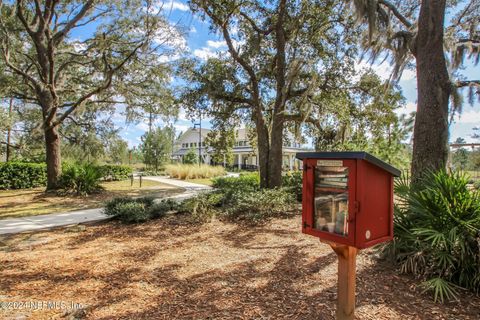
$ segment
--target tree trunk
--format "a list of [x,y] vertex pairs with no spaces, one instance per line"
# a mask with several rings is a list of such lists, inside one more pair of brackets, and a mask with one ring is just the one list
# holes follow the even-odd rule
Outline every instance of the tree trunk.
[[421,6],[418,27],[418,33],[414,51],[416,60],[418,96],[418,101],[413,138],[413,155],[411,169],[413,183],[417,183],[428,169],[436,171],[445,168],[448,156],[448,139],[449,135],[448,118],[448,107],[450,92],[450,82],[444,55],[443,34],[446,0],[423,0]]
[[61,160],[60,143],[60,139],[56,127],[50,128],[52,129],[45,130],[46,155],[47,173],[47,190],[53,190],[58,189],[59,185],[59,178],[61,174]]
[[283,156],[282,152],[283,146],[283,129],[284,125],[283,120],[277,114],[274,118],[271,134],[271,140],[269,158],[269,174],[268,187],[271,188],[280,187],[282,182],[282,176]]
[[[11,149],[11,123],[10,123],[7,130],[6,153],[6,162],[8,162],[10,160],[11,152],[10,153]],[[12,116],[13,110],[13,98],[10,98],[9,107],[9,115],[10,121]]]
[[257,141],[258,154],[258,158],[260,178],[260,184],[261,188],[267,188],[269,183],[269,158],[270,146],[269,142],[268,129],[262,119],[256,121]]

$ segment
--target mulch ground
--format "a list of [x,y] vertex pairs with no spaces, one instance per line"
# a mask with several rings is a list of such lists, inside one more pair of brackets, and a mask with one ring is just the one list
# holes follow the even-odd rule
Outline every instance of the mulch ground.
[[[84,227],[73,227],[0,239],[0,299],[3,303],[0,318],[11,319],[289,319],[334,319],[336,296],[336,257],[330,247],[300,232],[300,218],[278,219],[264,226],[254,227],[216,221],[202,225],[189,225],[180,215],[139,225],[124,225],[114,222]],[[480,319],[480,298],[463,292],[460,301],[442,305],[434,303],[430,295],[424,293],[413,278],[398,273],[385,263],[375,262],[372,251],[364,250],[357,257],[357,299],[356,319]],[[7,304],[6,301],[27,302],[22,305]]]

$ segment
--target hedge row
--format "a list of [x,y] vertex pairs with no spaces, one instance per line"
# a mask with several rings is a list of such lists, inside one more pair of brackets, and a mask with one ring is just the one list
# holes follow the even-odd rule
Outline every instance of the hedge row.
[[0,163],[0,189],[14,189],[31,188],[45,186],[47,178],[46,173],[46,164],[13,162],[7,162],[5,163]]
[[124,165],[111,165],[107,164],[105,165],[101,165],[97,167],[99,168],[102,178],[107,181],[116,181],[125,180],[129,178],[132,174],[132,168],[128,166]]
[[[40,187],[45,186],[47,181],[46,172],[46,164],[14,162],[7,162],[5,163],[0,163],[0,189],[20,189]],[[108,181],[118,181],[128,179],[132,172],[132,167],[121,165],[100,165],[95,167],[100,171],[101,179]]]

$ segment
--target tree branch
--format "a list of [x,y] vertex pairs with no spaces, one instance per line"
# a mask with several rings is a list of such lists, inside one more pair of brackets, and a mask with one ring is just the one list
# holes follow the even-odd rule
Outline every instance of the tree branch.
[[88,12],[90,10],[93,8],[94,0],[87,0],[79,12],[67,23],[66,24],[64,28],[56,33],[55,34],[52,38],[52,39],[54,46],[58,45],[59,42],[63,40],[63,39],[68,33],[71,29],[75,27],[76,23],[78,23]]
[[306,116],[300,113],[296,114],[287,114],[283,115],[284,120],[287,122],[306,123],[310,123],[314,125],[315,127],[319,128],[321,127],[320,122],[319,120],[310,116]]
[[455,84],[456,87],[460,88],[465,87],[476,86],[480,87],[480,80],[465,80],[463,81],[457,81]]
[[238,13],[247,20],[255,31],[260,34],[265,35],[265,36],[270,34],[274,29],[274,27],[272,26],[267,29],[263,29],[257,26],[257,25],[253,19],[243,12]]
[[[102,92],[110,87],[112,82],[113,77],[114,73],[124,66],[125,63],[130,60],[132,56],[136,54],[136,52],[145,44],[142,41],[135,49],[131,51],[129,55],[123,59],[123,61],[114,68],[111,68],[105,60],[106,66],[106,70],[107,68],[106,75],[107,77],[103,85],[102,85],[87,93],[81,97],[66,110],[58,119],[44,130],[48,130],[58,125],[81,105],[88,99],[93,96]],[[44,128],[47,123],[48,122],[44,122]]]
[[386,0],[379,0],[378,3],[383,5],[390,9],[391,11],[400,22],[401,22],[409,29],[411,28],[413,24],[404,16],[399,12],[396,6],[392,3]]

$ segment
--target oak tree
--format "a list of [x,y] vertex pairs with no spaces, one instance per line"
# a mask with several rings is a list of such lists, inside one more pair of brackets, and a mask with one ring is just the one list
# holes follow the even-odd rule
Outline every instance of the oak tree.
[[186,63],[184,75],[191,85],[181,101],[196,108],[205,108],[215,121],[225,121],[232,117],[238,117],[252,125],[256,132],[261,187],[272,188],[281,185],[282,153],[284,131],[289,123],[310,122],[309,109],[311,98],[315,92],[335,85],[339,77],[330,77],[347,69],[353,70],[353,53],[350,23],[344,14],[344,4],[337,1],[322,0],[316,1],[294,1],[288,0],[266,1],[235,0],[231,1],[191,0],[190,5],[194,12],[210,22],[212,32],[221,36],[225,42],[228,54],[210,58],[203,65],[195,61]]
[[156,73],[154,69],[162,64],[160,53],[162,49],[169,46],[169,39],[174,37],[171,27],[163,17],[161,9],[155,9],[149,1],[105,0],[68,1],[50,0],[17,0],[0,2],[0,57],[7,73],[16,85],[11,88],[7,95],[39,107],[42,115],[41,128],[44,134],[47,169],[47,189],[57,189],[61,168],[61,157],[59,128],[66,119],[71,119],[84,108],[93,105],[103,104],[142,103],[141,99],[132,96],[138,86],[148,86],[148,81],[154,87],[155,77],[142,76]]
[[[374,59],[386,52],[390,52],[395,65],[393,79],[398,79],[404,68],[414,61],[417,75],[417,109],[413,137],[413,151],[411,169],[413,182],[418,181],[426,170],[437,170],[445,168],[448,156],[449,112],[455,111],[458,104],[457,88],[469,87],[471,101],[475,92],[479,92],[473,88],[480,86],[480,79],[468,79],[456,78],[455,69],[463,63],[465,56],[472,57],[476,65],[480,60],[480,1],[476,0],[459,1],[433,0],[414,1],[384,0],[352,0],[358,19],[367,26],[365,30],[364,45],[369,49]],[[449,10],[450,22],[446,17],[447,10]],[[449,110],[449,100],[453,101]]]

